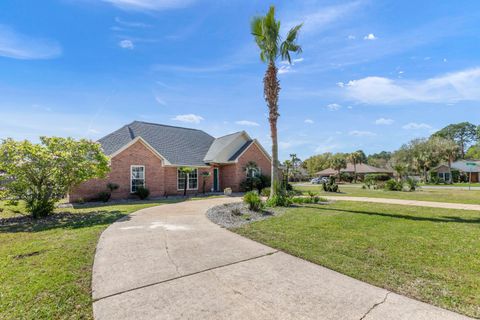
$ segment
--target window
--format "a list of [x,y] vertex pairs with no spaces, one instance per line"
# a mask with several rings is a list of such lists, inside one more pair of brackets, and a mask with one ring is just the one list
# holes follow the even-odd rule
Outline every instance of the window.
[[180,190],[184,190],[185,186],[185,182],[187,185],[187,190],[197,190],[198,188],[198,170],[196,169],[194,170],[188,174],[185,173],[179,170],[177,172],[178,179],[177,180],[177,189]]
[[437,177],[438,175],[438,178],[442,181],[449,181],[450,179],[450,173],[448,172],[438,172]]
[[145,187],[145,167],[143,166],[138,165],[135,165],[131,166],[131,193],[135,193],[138,189],[140,187]]
[[246,169],[246,175],[251,178],[260,176],[260,169],[255,167],[250,167]]

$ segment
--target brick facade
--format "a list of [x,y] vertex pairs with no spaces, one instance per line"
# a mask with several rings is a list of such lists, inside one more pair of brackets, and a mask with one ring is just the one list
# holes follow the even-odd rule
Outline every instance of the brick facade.
[[[119,199],[134,198],[135,196],[130,193],[130,169],[132,165],[140,165],[145,166],[145,185],[150,191],[150,197],[161,197],[167,195],[179,195],[183,194],[183,190],[177,190],[177,167],[164,166],[162,160],[140,141],[138,141],[118,154],[111,159],[111,170],[106,179],[96,179],[85,182],[78,186],[70,193],[69,198],[71,202],[84,200],[85,201],[91,200],[96,198],[100,192],[107,190],[106,185],[111,182],[119,185],[119,189],[112,192],[112,199]],[[254,161],[261,170],[262,174],[266,175],[270,175],[270,160],[259,148],[256,144],[252,144],[243,154],[239,159],[237,163],[225,165],[219,167],[219,174],[220,190],[230,187],[235,192],[240,191],[239,184],[247,177],[244,169],[247,162]],[[209,172],[210,176],[206,177],[206,191],[209,192],[213,186],[213,170],[214,166],[198,168],[198,190],[187,190],[188,194],[195,194],[203,192],[203,179],[202,172]]]
[[245,168],[248,162],[251,161],[255,162],[263,175],[270,176],[271,174],[271,161],[254,142],[248,148],[240,157],[236,163],[222,166],[220,172],[220,185],[222,190],[228,187],[232,188],[232,191],[237,192],[241,191],[240,188],[240,184],[246,177],[246,173]]

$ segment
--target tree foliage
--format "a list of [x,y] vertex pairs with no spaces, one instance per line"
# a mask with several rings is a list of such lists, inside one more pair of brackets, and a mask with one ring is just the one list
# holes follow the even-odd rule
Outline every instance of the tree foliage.
[[83,139],[77,141],[70,138],[48,137],[41,137],[39,145],[28,141],[15,141],[11,139],[4,140],[0,146],[0,171],[4,171],[9,180],[4,186],[2,197],[13,199],[25,200],[27,211],[35,217],[45,216],[52,213],[56,202],[66,195],[73,187],[85,181],[95,178],[104,178],[109,171],[109,161],[102,151],[98,143]]
[[338,174],[340,174],[340,170],[346,168],[347,166],[347,155],[342,153],[337,153],[333,155],[329,161],[329,167],[330,167],[338,172]]
[[455,124],[451,124],[445,127],[433,134],[433,136],[440,137],[445,139],[449,139],[455,141],[459,147],[462,159],[465,158],[466,151],[469,146],[477,139],[477,126],[471,123],[467,122],[463,122]]

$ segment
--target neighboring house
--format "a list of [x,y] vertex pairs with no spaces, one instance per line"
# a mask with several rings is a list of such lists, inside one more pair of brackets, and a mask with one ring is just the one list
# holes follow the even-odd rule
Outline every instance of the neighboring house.
[[[107,183],[115,183],[120,187],[112,193],[112,199],[121,199],[131,197],[139,187],[145,187],[149,189],[151,197],[182,194],[186,183],[188,193],[201,193],[203,188],[203,179],[205,179],[206,191],[221,191],[229,187],[235,192],[240,191],[240,183],[248,176],[263,175],[270,175],[271,159],[269,155],[257,140],[252,138],[244,131],[238,132],[221,137],[215,138],[201,130],[135,121],[98,140],[104,151],[111,160],[111,171],[106,179],[88,181],[75,188],[69,195],[70,201],[88,200],[96,198],[100,192],[105,191]],[[195,170],[186,176],[178,168],[187,166]],[[247,173],[246,164],[254,161],[258,168],[249,167]]]
[[[464,176],[467,181],[468,181],[471,171],[471,182],[479,182],[480,165],[480,161],[474,160],[461,160],[452,162],[451,167],[452,171],[457,171]],[[450,181],[450,175],[451,173],[448,164],[442,164],[430,170],[435,173],[436,173],[438,178],[442,181],[446,182]],[[477,165],[467,165],[467,163],[474,163]],[[456,179],[454,174],[453,178],[454,177]]]
[[[363,163],[358,163],[360,164],[356,164],[356,171],[357,175],[361,180],[367,174],[387,174],[393,176],[393,170],[381,168],[374,167]],[[327,177],[334,176],[338,174],[337,170],[332,168],[328,168],[323,170],[316,173],[317,176],[322,177]],[[347,163],[346,168],[340,170],[341,173],[347,173],[353,175],[355,171],[353,163]]]

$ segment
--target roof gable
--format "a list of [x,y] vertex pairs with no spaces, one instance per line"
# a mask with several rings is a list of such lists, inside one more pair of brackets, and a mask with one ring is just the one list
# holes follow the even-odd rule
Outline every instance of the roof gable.
[[177,127],[143,122],[135,121],[121,128],[99,140],[105,153],[110,156],[114,154],[119,150],[123,148],[133,140],[140,137],[169,163],[177,165],[194,166],[201,166],[205,165],[203,159],[214,140],[213,137],[201,130]]
[[208,163],[225,163],[229,162],[231,157],[239,151],[248,141],[252,141],[251,139],[245,131],[235,133],[220,137],[214,140],[203,160]]

